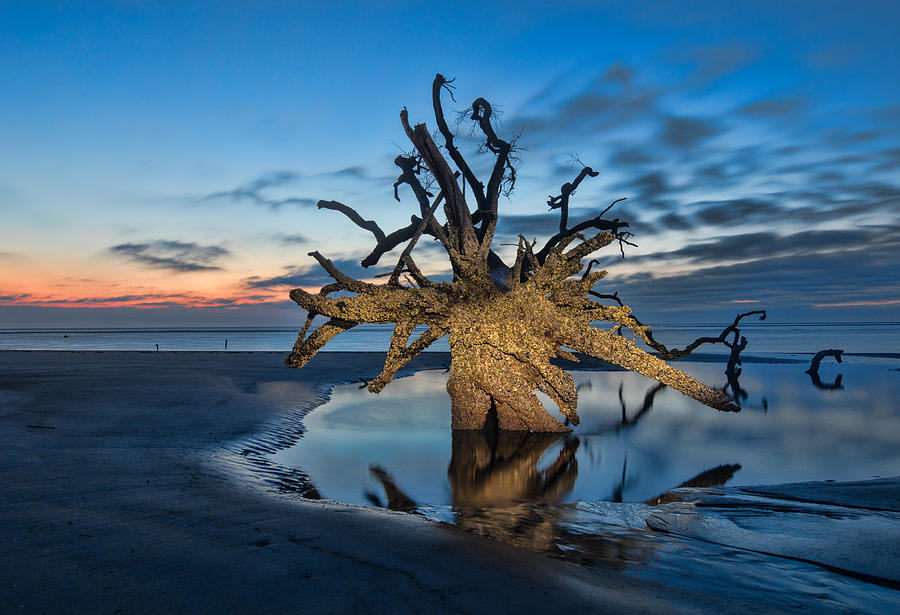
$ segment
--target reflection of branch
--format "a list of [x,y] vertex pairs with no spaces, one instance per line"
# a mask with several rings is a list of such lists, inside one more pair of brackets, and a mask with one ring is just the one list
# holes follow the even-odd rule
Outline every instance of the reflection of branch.
[[623,396],[623,385],[620,383],[619,392],[619,399],[622,412],[622,419],[617,427],[617,431],[623,427],[629,426],[633,426],[647,413],[652,409],[655,396],[667,386],[661,383],[657,383],[648,390],[645,396],[642,406],[633,417],[628,418],[626,412],[626,407]]
[[666,388],[666,384],[656,383],[647,390],[641,407],[630,419],[627,415],[627,410],[623,395],[623,385],[620,384],[618,392],[619,400],[621,411],[621,420],[613,426],[596,431],[584,431],[582,435],[600,435],[611,432],[618,432],[625,428],[634,426],[652,410],[655,397],[659,392]]
[[619,503],[623,502],[626,478],[627,466],[627,455],[626,455],[623,462],[621,477],[620,481],[617,487],[614,491],[612,501]]
[[[739,464],[725,464],[705,471],[690,479],[680,484],[676,489],[681,488],[706,488],[724,486],[742,466]],[[670,490],[662,494],[646,501],[645,504],[652,506],[679,501],[681,500]]]
[[811,361],[810,368],[805,371],[811,378],[812,383],[815,387],[827,390],[838,390],[843,389],[842,382],[842,374],[838,375],[833,383],[830,384],[821,382],[818,372],[819,366],[823,358],[830,356],[834,357],[837,363],[842,363],[842,356],[843,350],[837,349],[829,349],[820,351],[815,355]]
[[[417,507],[417,503],[403,492],[396,484],[392,476],[379,466],[375,465],[370,465],[369,470],[371,475],[380,482],[384,490],[388,500],[387,507],[392,510],[407,512],[413,512]],[[373,494],[369,499],[374,502],[379,502]]]
[[730,395],[735,402],[739,404],[748,398],[749,394],[742,388],[739,381],[739,377],[742,372],[741,368],[734,368],[729,361],[729,367],[725,372],[727,383],[723,388],[723,392],[727,394],[729,389],[731,390]]

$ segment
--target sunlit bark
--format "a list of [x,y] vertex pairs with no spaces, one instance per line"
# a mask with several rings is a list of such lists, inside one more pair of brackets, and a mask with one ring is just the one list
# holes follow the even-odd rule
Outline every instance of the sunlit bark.
[[[318,252],[310,253],[335,281],[316,294],[294,288],[289,296],[310,315],[286,363],[291,367],[303,367],[332,337],[361,323],[390,323],[395,325],[383,371],[367,385],[378,393],[406,363],[439,338],[448,334],[452,357],[447,388],[452,400],[452,425],[455,430],[477,430],[494,421],[501,430],[548,432],[566,431],[578,424],[577,395],[571,376],[550,361],[558,357],[573,357],[568,349],[600,358],[647,376],[718,410],[738,410],[730,398],[665,363],[663,359],[684,356],[702,343],[723,342],[728,334],[736,331],[741,315],[717,338],[701,338],[683,350],[671,350],[656,341],[650,328],[635,318],[617,296],[592,291],[605,272],[585,269],[583,260],[609,244],[631,245],[627,222],[603,217],[619,200],[589,219],[569,227],[569,200],[583,180],[598,173],[586,166],[547,205],[560,211],[559,229],[537,253],[534,243],[520,236],[515,263],[509,268],[491,248],[498,217],[499,196],[510,193],[515,183],[515,142],[502,140],[494,131],[492,106],[480,97],[473,102],[469,116],[484,138],[483,149],[496,157],[486,186],[478,179],[454,143],[455,136],[445,120],[441,100],[442,91],[452,92],[451,81],[437,74],[432,89],[434,112],[444,149],[438,146],[425,124],[410,125],[405,108],[399,117],[415,153],[394,160],[401,172],[393,188],[398,201],[400,188],[407,185],[416,199],[421,218],[414,215],[410,225],[389,234],[345,204],[320,200],[319,208],[337,211],[373,234],[377,245],[361,264],[371,266],[392,249],[407,244],[385,284],[372,284],[350,278]],[[413,260],[413,248],[423,233],[436,239],[445,250],[453,272],[453,281],[437,283],[427,278]],[[548,414],[535,393],[541,391],[558,406],[565,423]],[[619,334],[624,326],[663,357],[647,353]],[[310,333],[311,318],[320,314],[330,320]],[[613,322],[613,332],[596,328],[592,323]],[[427,329],[410,343],[414,329],[422,324]],[[435,198],[426,188],[434,184],[441,190]],[[442,204],[444,223],[434,216]],[[595,299],[615,301],[615,305],[602,304]],[[588,230],[601,231],[592,236],[581,235]],[[475,202],[472,210],[467,202],[467,195]]]

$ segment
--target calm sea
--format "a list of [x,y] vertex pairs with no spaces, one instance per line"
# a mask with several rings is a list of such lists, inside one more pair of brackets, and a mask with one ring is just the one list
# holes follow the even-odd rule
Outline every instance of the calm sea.
[[[0,329],[0,350],[109,350],[154,351],[157,347],[161,351],[270,351],[289,352],[298,332],[294,329],[270,328],[208,328],[174,329]],[[752,322],[741,327],[742,333],[750,340],[744,355],[763,354],[809,353],[828,348],[839,348],[849,353],[900,353],[900,322],[870,323],[796,323]],[[325,351],[370,351],[383,352],[387,350],[392,329],[389,325],[361,325],[338,336],[329,342]],[[680,347],[702,335],[717,336],[721,329],[715,326],[683,324],[679,325],[659,325],[654,328],[655,338],[671,347]],[[445,337],[432,345],[430,351],[449,351]],[[701,351],[712,353],[727,352],[722,345],[704,347]]]

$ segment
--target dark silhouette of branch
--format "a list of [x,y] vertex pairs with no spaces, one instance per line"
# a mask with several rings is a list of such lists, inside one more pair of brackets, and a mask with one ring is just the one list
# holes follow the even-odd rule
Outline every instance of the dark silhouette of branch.
[[441,90],[446,89],[454,100],[451,84],[453,80],[447,80],[442,74],[437,74],[434,80],[432,90],[432,97],[435,116],[438,128],[444,139],[444,145],[451,158],[472,190],[476,200],[478,210],[487,211],[483,184],[476,177],[454,144],[454,135],[446,123],[440,99]]
[[486,138],[485,147],[497,156],[486,190],[486,207],[481,208],[495,221],[498,211],[498,204],[504,178],[508,183],[508,190],[512,189],[516,180],[516,172],[510,160],[510,154],[513,149],[512,143],[505,141],[497,136],[490,121],[493,111],[492,107],[486,99],[479,97],[472,104],[472,112],[471,119],[476,121]]
[[[589,295],[598,298],[611,300],[618,304],[621,308],[625,305],[619,297],[617,292],[610,294],[606,294],[598,293],[595,291],[589,291]],[[634,320],[637,322],[637,319]]]
[[[630,317],[634,324],[643,329],[643,336],[648,345],[659,353],[660,357],[666,360],[676,359],[688,355],[701,345],[708,344],[723,343],[732,350],[728,363],[740,364],[739,354],[746,346],[746,339],[742,337],[742,342],[728,343],[727,338],[729,334],[741,334],[738,325],[743,318],[753,315],[760,315],[759,321],[766,320],[766,310],[756,310],[736,315],[732,324],[726,327],[718,337],[704,336],[696,339],[681,350],[677,349],[669,349],[654,339],[651,328],[645,326],[634,315]],[[624,325],[630,327],[629,322]]]
[[[431,222],[436,225],[433,217],[436,211],[444,197],[444,193],[441,191],[427,212],[424,212],[424,217],[401,255],[395,268],[391,274],[389,279],[388,284],[397,286],[400,274],[405,270],[409,272],[421,287],[434,285],[421,272],[412,260],[411,253],[416,243]],[[459,172],[456,172],[455,177],[459,177]]]
[[379,243],[385,241],[385,234],[376,222],[364,219],[352,208],[346,205],[336,201],[330,201],[320,200],[317,205],[317,209],[327,209],[341,212],[358,226],[371,232]]
[[470,213],[455,177],[424,124],[417,124],[414,128],[409,125],[407,109],[403,108],[400,115],[404,130],[443,192],[445,200],[444,210],[451,230],[450,245],[461,254],[475,253],[480,245],[475,234]]
[[837,363],[842,363],[842,358],[843,350],[837,349],[830,349],[817,352],[812,359],[810,366],[804,373],[810,374],[817,373],[822,359],[829,356],[834,357]]
[[592,259],[588,264],[582,276],[581,280],[584,281],[590,276],[591,272],[594,265],[598,265],[601,263],[596,259]]
[[619,241],[621,250],[623,244],[634,246],[637,245],[627,240],[633,235],[629,231],[625,231],[629,224],[618,219],[606,220],[601,217],[615,204],[626,199],[620,198],[615,201],[603,211],[600,215],[580,223],[571,228],[563,229],[551,237],[544,246],[536,255],[539,263],[543,264],[549,254],[560,242],[585,230],[591,228],[609,232]]
[[[320,200],[318,204],[318,209],[327,209],[341,212],[358,226],[371,232],[376,237],[376,245],[370,254],[361,261],[362,267],[368,267],[377,263],[382,255],[398,246],[399,244],[410,240],[415,236],[423,222],[420,218],[413,216],[410,225],[397,230],[386,236],[378,224],[371,220],[365,220],[352,208],[340,202]],[[431,215],[427,216],[430,207],[426,206],[425,212],[426,216],[424,224],[428,227],[422,231],[433,236],[446,245],[447,240],[445,235]],[[414,191],[420,190],[427,195],[414,175],[410,180],[414,186]],[[409,182],[403,181],[395,184],[395,195],[397,185]]]
[[395,158],[393,163],[401,169],[401,174],[393,186],[395,199],[400,203],[399,191],[399,186],[406,184],[410,186],[419,204],[421,215],[425,216],[429,208],[429,198],[434,195],[425,190],[419,179],[418,175],[422,172],[421,163],[421,158],[417,156],[404,156],[400,155]]
[[627,415],[626,407],[623,395],[623,385],[620,384],[618,393],[622,414],[622,418],[616,430],[617,432],[623,427],[628,427],[633,426],[652,409],[655,397],[659,392],[666,388],[665,384],[658,383],[647,390],[641,407],[630,419]]
[[586,176],[596,177],[600,174],[588,166],[584,166],[581,170],[576,178],[572,182],[568,182],[562,185],[560,195],[555,197],[551,195],[547,203],[550,209],[561,209],[560,214],[559,233],[565,233],[567,229],[569,200],[572,195]]

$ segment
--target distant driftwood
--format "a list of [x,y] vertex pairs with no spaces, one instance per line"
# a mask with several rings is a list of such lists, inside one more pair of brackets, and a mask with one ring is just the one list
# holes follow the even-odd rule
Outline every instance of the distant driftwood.
[[810,366],[805,372],[810,375],[813,385],[818,388],[827,389],[842,389],[842,374],[838,375],[832,384],[823,383],[819,377],[818,370],[821,362],[823,358],[830,356],[834,357],[837,363],[842,363],[842,356],[843,350],[839,349],[828,349],[817,352],[812,359]]

